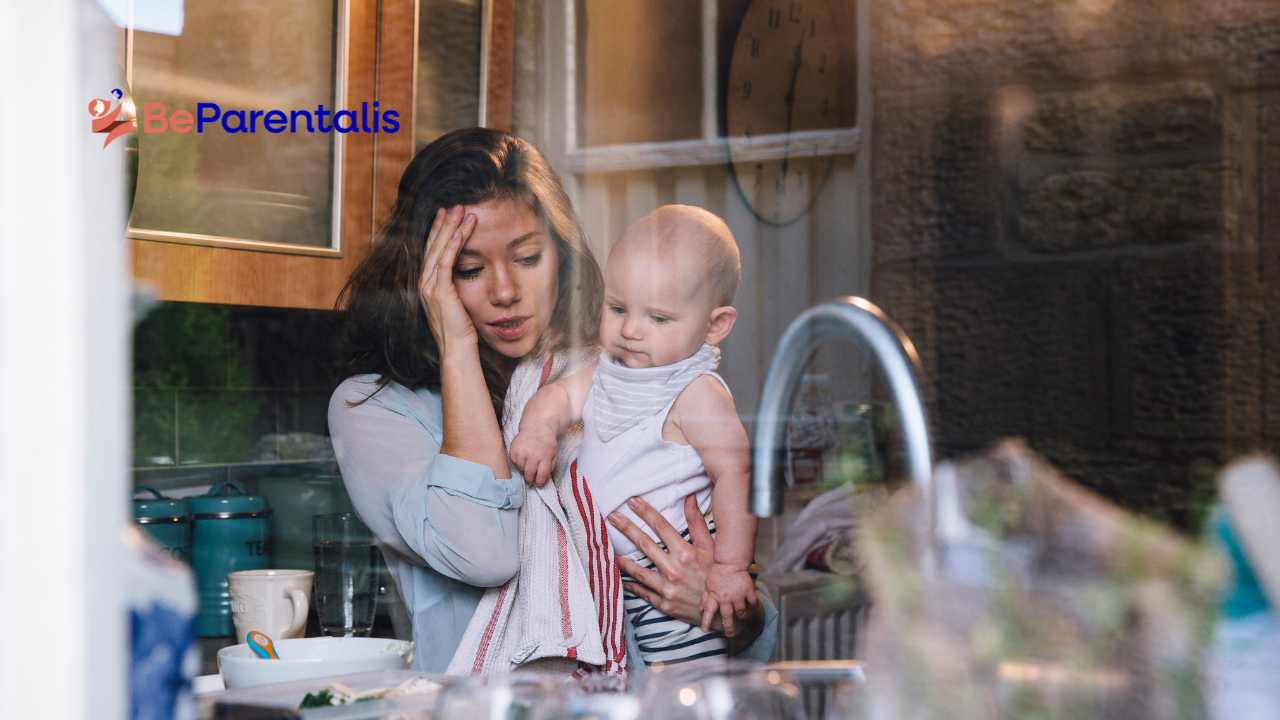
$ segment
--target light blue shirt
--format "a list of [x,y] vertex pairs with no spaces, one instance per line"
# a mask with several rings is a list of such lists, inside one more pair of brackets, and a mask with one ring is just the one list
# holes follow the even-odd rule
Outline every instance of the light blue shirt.
[[[523,499],[523,486],[515,479],[496,479],[490,467],[439,453],[443,437],[440,395],[425,389],[411,390],[393,381],[376,393],[378,376],[364,375],[348,378],[336,388],[329,405],[329,426],[337,461],[355,510],[375,535],[412,619],[416,650],[415,669],[443,673],[452,658],[486,588],[503,585],[518,571],[518,511]],[[766,616],[765,633],[738,657],[764,661],[771,655],[777,634],[777,612],[762,592]],[[627,647],[632,673],[643,673],[631,626],[627,625]]]

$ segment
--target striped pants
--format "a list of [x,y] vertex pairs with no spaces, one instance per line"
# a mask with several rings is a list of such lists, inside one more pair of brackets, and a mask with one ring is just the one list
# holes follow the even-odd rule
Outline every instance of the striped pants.
[[[705,658],[728,655],[728,640],[722,633],[715,631],[703,632],[699,625],[692,625],[666,615],[642,598],[634,594],[624,585],[624,607],[634,629],[639,650],[646,666],[659,662],[666,664],[674,664]],[[647,569],[656,569],[655,564],[640,550],[624,556]],[[714,521],[708,516],[708,524],[713,536],[715,532]],[[687,541],[690,532],[686,529],[681,534]],[[622,578],[627,581],[635,581],[624,573]]]

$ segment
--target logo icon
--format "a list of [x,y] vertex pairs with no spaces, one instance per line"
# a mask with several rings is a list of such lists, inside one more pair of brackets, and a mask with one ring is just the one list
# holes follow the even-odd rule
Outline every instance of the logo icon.
[[107,135],[103,145],[104,149],[115,139],[132,131],[134,122],[120,118],[123,94],[120,89],[113,89],[110,94],[114,98],[114,102],[110,100],[94,99],[88,104],[88,111],[92,118],[91,131],[96,134],[102,133]]

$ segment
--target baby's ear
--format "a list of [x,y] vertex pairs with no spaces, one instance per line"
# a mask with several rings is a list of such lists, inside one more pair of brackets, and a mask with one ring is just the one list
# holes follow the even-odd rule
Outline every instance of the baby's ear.
[[711,314],[709,329],[705,340],[706,344],[714,346],[719,344],[730,332],[738,316],[736,309],[730,306],[722,306],[714,309]]

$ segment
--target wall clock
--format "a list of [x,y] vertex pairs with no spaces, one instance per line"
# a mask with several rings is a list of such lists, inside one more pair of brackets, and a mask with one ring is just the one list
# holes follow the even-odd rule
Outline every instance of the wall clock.
[[832,158],[826,155],[817,155],[815,146],[793,137],[799,131],[833,129],[839,127],[839,75],[838,38],[825,1],[754,0],[746,11],[733,48],[725,96],[726,127],[730,142],[730,163],[743,199],[761,221],[774,225],[786,225],[806,213],[831,172]]

